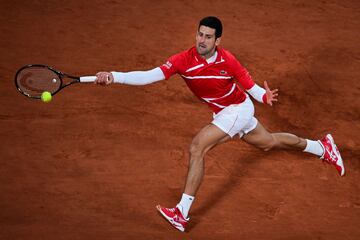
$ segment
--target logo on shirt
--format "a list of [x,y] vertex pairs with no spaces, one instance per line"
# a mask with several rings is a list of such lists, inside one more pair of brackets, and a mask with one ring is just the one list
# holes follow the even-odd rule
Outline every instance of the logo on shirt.
[[162,65],[164,66],[168,69],[170,69],[172,67],[172,63],[169,61],[168,61],[164,64]]
[[228,73],[224,70],[221,70],[220,73],[220,75],[226,75]]

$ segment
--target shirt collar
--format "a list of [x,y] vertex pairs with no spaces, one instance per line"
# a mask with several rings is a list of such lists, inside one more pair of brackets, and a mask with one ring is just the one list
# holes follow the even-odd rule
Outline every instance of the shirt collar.
[[216,47],[214,55],[211,58],[207,59],[202,58],[198,53],[195,46],[193,47],[194,55],[194,56],[197,62],[202,63],[207,63],[207,64],[220,62],[224,61],[222,57],[221,50],[221,48],[217,47]]
[[206,59],[206,60],[208,64],[213,63],[216,61],[218,54],[217,50],[215,50],[215,52],[213,56],[208,59]]

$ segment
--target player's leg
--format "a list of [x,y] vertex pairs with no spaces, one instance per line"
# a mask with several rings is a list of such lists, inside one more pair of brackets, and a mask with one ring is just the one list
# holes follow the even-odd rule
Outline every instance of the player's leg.
[[212,148],[221,143],[226,141],[231,138],[224,132],[216,126],[212,124],[209,124],[202,129],[194,138],[190,146],[189,153],[190,153],[189,166],[187,175],[186,179],[184,192],[180,201],[177,206],[181,211],[185,218],[187,217],[189,211],[193,201],[194,201],[197,190],[198,190],[203,178],[205,165],[204,158],[205,154]]
[[196,193],[202,181],[204,174],[205,163],[204,160],[205,155],[208,151],[214,147],[231,139],[231,137],[224,132],[219,128],[213,124],[209,124],[202,129],[194,138],[190,146],[189,152],[190,152],[189,168],[186,180],[184,192],[180,201],[177,205],[177,208],[179,208],[185,218],[187,217],[191,206],[195,198]]
[[325,136],[322,140],[317,141],[301,138],[293,134],[287,133],[270,133],[264,128],[260,122],[258,122],[255,128],[243,136],[243,140],[246,142],[266,151],[267,151],[273,148],[294,149],[299,149],[305,152],[311,153],[318,156],[325,161],[329,163],[334,165],[340,175],[343,176],[345,173],[345,168],[339,151],[331,135],[329,134]]
[[179,209],[183,209],[184,214],[186,216],[202,180],[204,173],[204,156],[211,148],[219,144],[227,141],[240,132],[245,126],[249,125],[249,122],[255,118],[253,117],[254,109],[252,102],[247,98],[243,103],[231,105],[225,108],[213,117],[214,118],[211,124],[203,128],[195,137],[190,147],[190,160],[188,173],[186,181],[184,193],[180,202],[177,206]]
[[[297,136],[293,134],[287,133],[270,133],[264,128],[262,124],[258,121],[256,128],[251,131],[243,136],[243,140],[246,142],[266,151],[267,151],[273,148],[295,148],[303,150],[305,149],[307,144],[306,140]],[[322,147],[318,143],[318,151],[320,157],[323,152]]]
[[217,126],[210,124],[202,129],[194,138],[191,144],[190,149],[190,154],[189,167],[184,192],[180,201],[175,208],[168,208],[162,207],[158,204],[157,208],[164,218],[168,220],[171,224],[173,226],[179,230],[184,231],[188,220],[187,216],[191,206],[195,198],[195,195],[202,181],[204,173],[204,157],[207,152],[216,145],[226,141],[231,138]]
[[216,145],[231,138],[220,129],[216,126],[212,124],[209,124],[202,129],[194,138],[190,146],[189,153],[190,151],[190,157],[188,173],[186,181],[184,193],[192,196],[196,196],[195,195],[200,185],[204,172],[204,157],[207,152]]

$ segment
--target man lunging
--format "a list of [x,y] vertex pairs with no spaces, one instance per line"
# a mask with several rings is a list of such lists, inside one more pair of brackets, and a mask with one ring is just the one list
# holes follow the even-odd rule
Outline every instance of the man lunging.
[[[231,53],[219,46],[222,34],[222,23],[217,17],[206,17],[200,21],[196,35],[195,46],[169,58],[167,62],[161,66],[148,71],[118,72],[98,72],[96,83],[101,84],[119,83],[133,85],[144,85],[167,79],[176,73],[180,74],[190,89],[200,100],[206,102],[213,112],[213,121],[204,127],[200,131],[194,138],[190,146],[190,157],[184,192],[179,203],[173,208],[166,208],[158,205],[157,208],[164,218],[180,231],[184,231],[189,220],[188,213],[204,176],[204,156],[211,148],[232,138],[237,134],[244,141],[266,151],[276,148],[287,149],[296,149],[316,155],[328,163],[333,164],[341,177],[345,174],[345,168],[340,154],[332,136],[328,134],[320,140],[316,141],[305,139],[289,133],[269,133],[254,116],[254,106],[249,95],[259,102],[272,106],[277,100],[277,89],[271,90],[265,80],[263,88],[255,84],[248,72]],[[239,84],[245,89],[246,93],[240,88]]]

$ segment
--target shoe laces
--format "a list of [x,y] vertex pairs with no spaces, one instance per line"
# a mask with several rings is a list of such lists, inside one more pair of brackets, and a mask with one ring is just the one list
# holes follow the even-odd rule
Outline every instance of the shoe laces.
[[176,209],[174,208],[167,208],[167,210],[169,210],[171,212],[175,213]]

